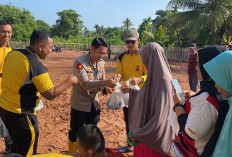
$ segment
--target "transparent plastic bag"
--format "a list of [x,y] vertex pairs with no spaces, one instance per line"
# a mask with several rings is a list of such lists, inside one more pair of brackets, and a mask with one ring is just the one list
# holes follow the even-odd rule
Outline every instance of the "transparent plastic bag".
[[37,112],[41,110],[44,106],[44,105],[41,99],[40,100],[39,104],[36,108],[36,110]]
[[125,105],[125,104],[122,98],[119,93],[115,93],[113,92],[110,97],[107,101],[106,103],[106,107],[107,109],[118,110],[124,107]]
[[118,110],[124,107],[125,105],[124,101],[122,97],[124,95],[121,91],[120,89],[121,85],[118,81],[117,84],[114,89],[114,90],[109,98],[106,103],[106,108],[109,109]]
[[[125,93],[125,94],[122,93],[120,87],[121,89],[121,85],[117,80],[117,85],[115,87],[113,92],[110,97],[107,101],[106,104],[106,108],[109,109],[118,110],[124,107],[128,107],[129,97],[129,93]],[[129,83],[131,81],[129,80],[125,82],[126,85],[134,89],[139,90],[141,89],[136,85],[134,86]]]
[[[125,105],[125,107],[128,107],[129,99],[129,93],[128,93],[123,94],[122,92],[122,97],[124,101]],[[134,89],[139,90],[140,90],[139,86],[137,85],[134,86],[130,84],[130,79],[124,83],[126,84],[126,85]]]

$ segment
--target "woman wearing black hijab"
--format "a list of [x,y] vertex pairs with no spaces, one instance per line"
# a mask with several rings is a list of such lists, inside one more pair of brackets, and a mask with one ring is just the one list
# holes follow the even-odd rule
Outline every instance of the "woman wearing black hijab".
[[221,53],[225,51],[225,47],[217,45],[212,45],[198,51],[197,64],[196,69],[198,73],[200,82],[200,91],[196,94],[189,98],[184,105],[180,104],[180,100],[178,96],[174,96],[174,101],[176,105],[174,107],[177,116],[180,129],[180,134],[176,137],[182,137],[184,141],[188,144],[190,149],[195,152],[200,156],[208,157],[208,156],[212,155],[213,151],[221,130],[226,114],[228,110],[228,101],[219,94],[214,86],[215,84],[203,67],[203,65]]

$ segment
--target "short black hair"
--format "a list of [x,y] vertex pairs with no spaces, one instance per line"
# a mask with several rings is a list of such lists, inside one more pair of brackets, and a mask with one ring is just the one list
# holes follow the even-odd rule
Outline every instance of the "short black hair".
[[79,143],[82,147],[86,149],[86,150],[93,149],[97,152],[102,152],[105,148],[105,142],[104,137],[100,130],[96,125],[91,124],[81,127],[76,133],[76,138],[79,139]]
[[99,48],[101,46],[108,47],[108,43],[107,42],[104,38],[100,37],[98,38],[94,38],[91,44],[91,46],[93,46],[95,48]]
[[0,25],[10,25],[12,27],[11,23],[7,21],[0,21]]
[[48,41],[48,38],[52,38],[51,34],[45,30],[34,30],[30,38],[30,44],[45,43]]

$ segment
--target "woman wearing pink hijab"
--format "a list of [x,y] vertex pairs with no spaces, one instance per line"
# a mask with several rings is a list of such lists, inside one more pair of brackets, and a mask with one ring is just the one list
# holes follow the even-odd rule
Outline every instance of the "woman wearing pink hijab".
[[129,93],[129,102],[128,106],[129,120],[129,128],[133,134],[129,138],[133,141],[138,141],[139,143],[134,149],[134,157],[163,157],[167,155],[171,146],[171,142],[174,136],[171,126],[168,122],[168,117],[173,111],[173,90],[171,82],[172,78],[170,68],[163,49],[159,44],[153,42],[144,46],[138,53],[140,53],[142,58],[143,63],[148,70],[147,79],[143,87],[139,91],[132,89],[127,86],[122,88],[123,93]]

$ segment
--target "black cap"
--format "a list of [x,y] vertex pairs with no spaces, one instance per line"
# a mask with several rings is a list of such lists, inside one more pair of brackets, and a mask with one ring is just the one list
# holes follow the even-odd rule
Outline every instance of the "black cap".
[[189,48],[196,48],[196,44],[195,43],[191,43],[189,46]]

